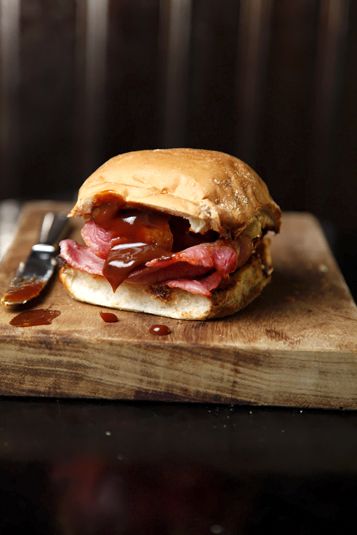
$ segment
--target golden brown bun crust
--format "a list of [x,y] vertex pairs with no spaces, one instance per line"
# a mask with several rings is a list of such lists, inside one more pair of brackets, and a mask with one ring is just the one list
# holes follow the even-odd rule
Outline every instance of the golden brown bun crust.
[[264,182],[247,164],[232,156],[221,152],[186,148],[145,150],[126,153],[113,157],[96,170],[84,183],[80,189],[77,202],[69,215],[89,216],[97,196],[108,193],[119,196],[128,204],[151,208],[184,217],[190,220],[192,230],[197,232],[212,229],[224,234],[230,231],[238,233],[254,221],[258,221],[262,227],[278,231],[280,226],[280,209],[272,199]]
[[260,250],[259,256],[253,256],[248,263],[234,273],[230,278],[230,283],[228,287],[215,290],[210,298],[198,295],[194,295],[180,289],[171,289],[167,288],[166,292],[161,289],[143,285],[136,285],[123,283],[114,294],[108,282],[104,277],[91,275],[65,265],[60,272],[60,278],[67,291],[74,299],[92,304],[116,309],[143,312],[177,319],[200,320],[222,317],[233,314],[246,306],[262,292],[263,288],[270,282],[272,269],[268,240],[264,240]]

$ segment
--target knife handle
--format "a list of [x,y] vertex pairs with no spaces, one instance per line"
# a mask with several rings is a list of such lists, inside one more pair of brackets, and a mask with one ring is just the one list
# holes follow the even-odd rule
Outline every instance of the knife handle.
[[49,212],[44,215],[41,227],[39,240],[39,244],[43,244],[50,245],[57,248],[59,242],[64,236],[68,228],[69,224],[68,219],[66,215],[62,213]]

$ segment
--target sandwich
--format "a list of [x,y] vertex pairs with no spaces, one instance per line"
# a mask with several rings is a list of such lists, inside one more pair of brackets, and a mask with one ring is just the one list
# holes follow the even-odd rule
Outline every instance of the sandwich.
[[60,242],[60,255],[63,261],[60,278],[65,288],[74,299],[103,307],[147,313],[179,319],[202,320],[230,315],[243,308],[258,296],[271,279],[272,267],[267,231],[279,232],[281,213],[279,207],[272,199],[264,182],[248,165],[235,157],[221,152],[186,148],[133,151],[115,156],[98,168],[81,186],[76,203],[68,216],[78,216],[84,220],[81,232],[83,243],[68,239]]

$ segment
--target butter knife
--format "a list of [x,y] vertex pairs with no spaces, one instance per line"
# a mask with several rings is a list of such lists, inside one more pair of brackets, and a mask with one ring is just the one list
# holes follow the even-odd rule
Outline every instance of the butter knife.
[[14,306],[24,304],[38,296],[42,291],[54,273],[57,263],[58,244],[67,231],[69,223],[66,215],[62,213],[47,212],[42,221],[38,243],[32,246],[31,251],[27,259],[19,264],[17,271],[14,277],[11,281],[8,289],[1,299],[1,303],[6,306]]

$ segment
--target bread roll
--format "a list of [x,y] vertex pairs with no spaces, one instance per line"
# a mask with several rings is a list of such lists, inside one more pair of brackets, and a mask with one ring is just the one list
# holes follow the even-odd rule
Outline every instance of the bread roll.
[[127,278],[114,292],[106,277],[91,273],[65,258],[67,262],[60,271],[60,279],[71,296],[80,301],[112,308],[142,312],[180,319],[201,320],[233,314],[244,307],[254,299],[270,281],[272,269],[268,240],[264,236],[268,230],[279,231],[281,214],[279,207],[272,199],[265,183],[248,165],[233,156],[215,151],[184,148],[135,151],[115,156],[98,168],[83,184],[79,191],[77,202],[69,214],[90,220],[94,210],[114,198],[122,208],[153,212],[162,212],[188,220],[190,232],[202,235],[209,231],[215,231],[218,243],[228,243],[239,252],[242,239],[249,242],[249,253],[243,263],[239,261],[208,295],[198,295],[182,288],[167,287],[164,281],[157,284],[134,284]]
[[126,203],[140,207],[159,210],[188,219],[194,232],[204,232],[210,229],[217,231],[224,237],[231,230],[236,234],[257,220],[262,228],[278,231],[280,224],[280,209],[272,199],[264,182],[248,165],[235,157],[221,152],[200,149],[176,148],[137,151],[121,154],[110,159],[95,171],[84,183],[80,189],[77,202],[71,212],[72,216],[88,216],[96,202],[96,198],[106,193],[117,195]]

